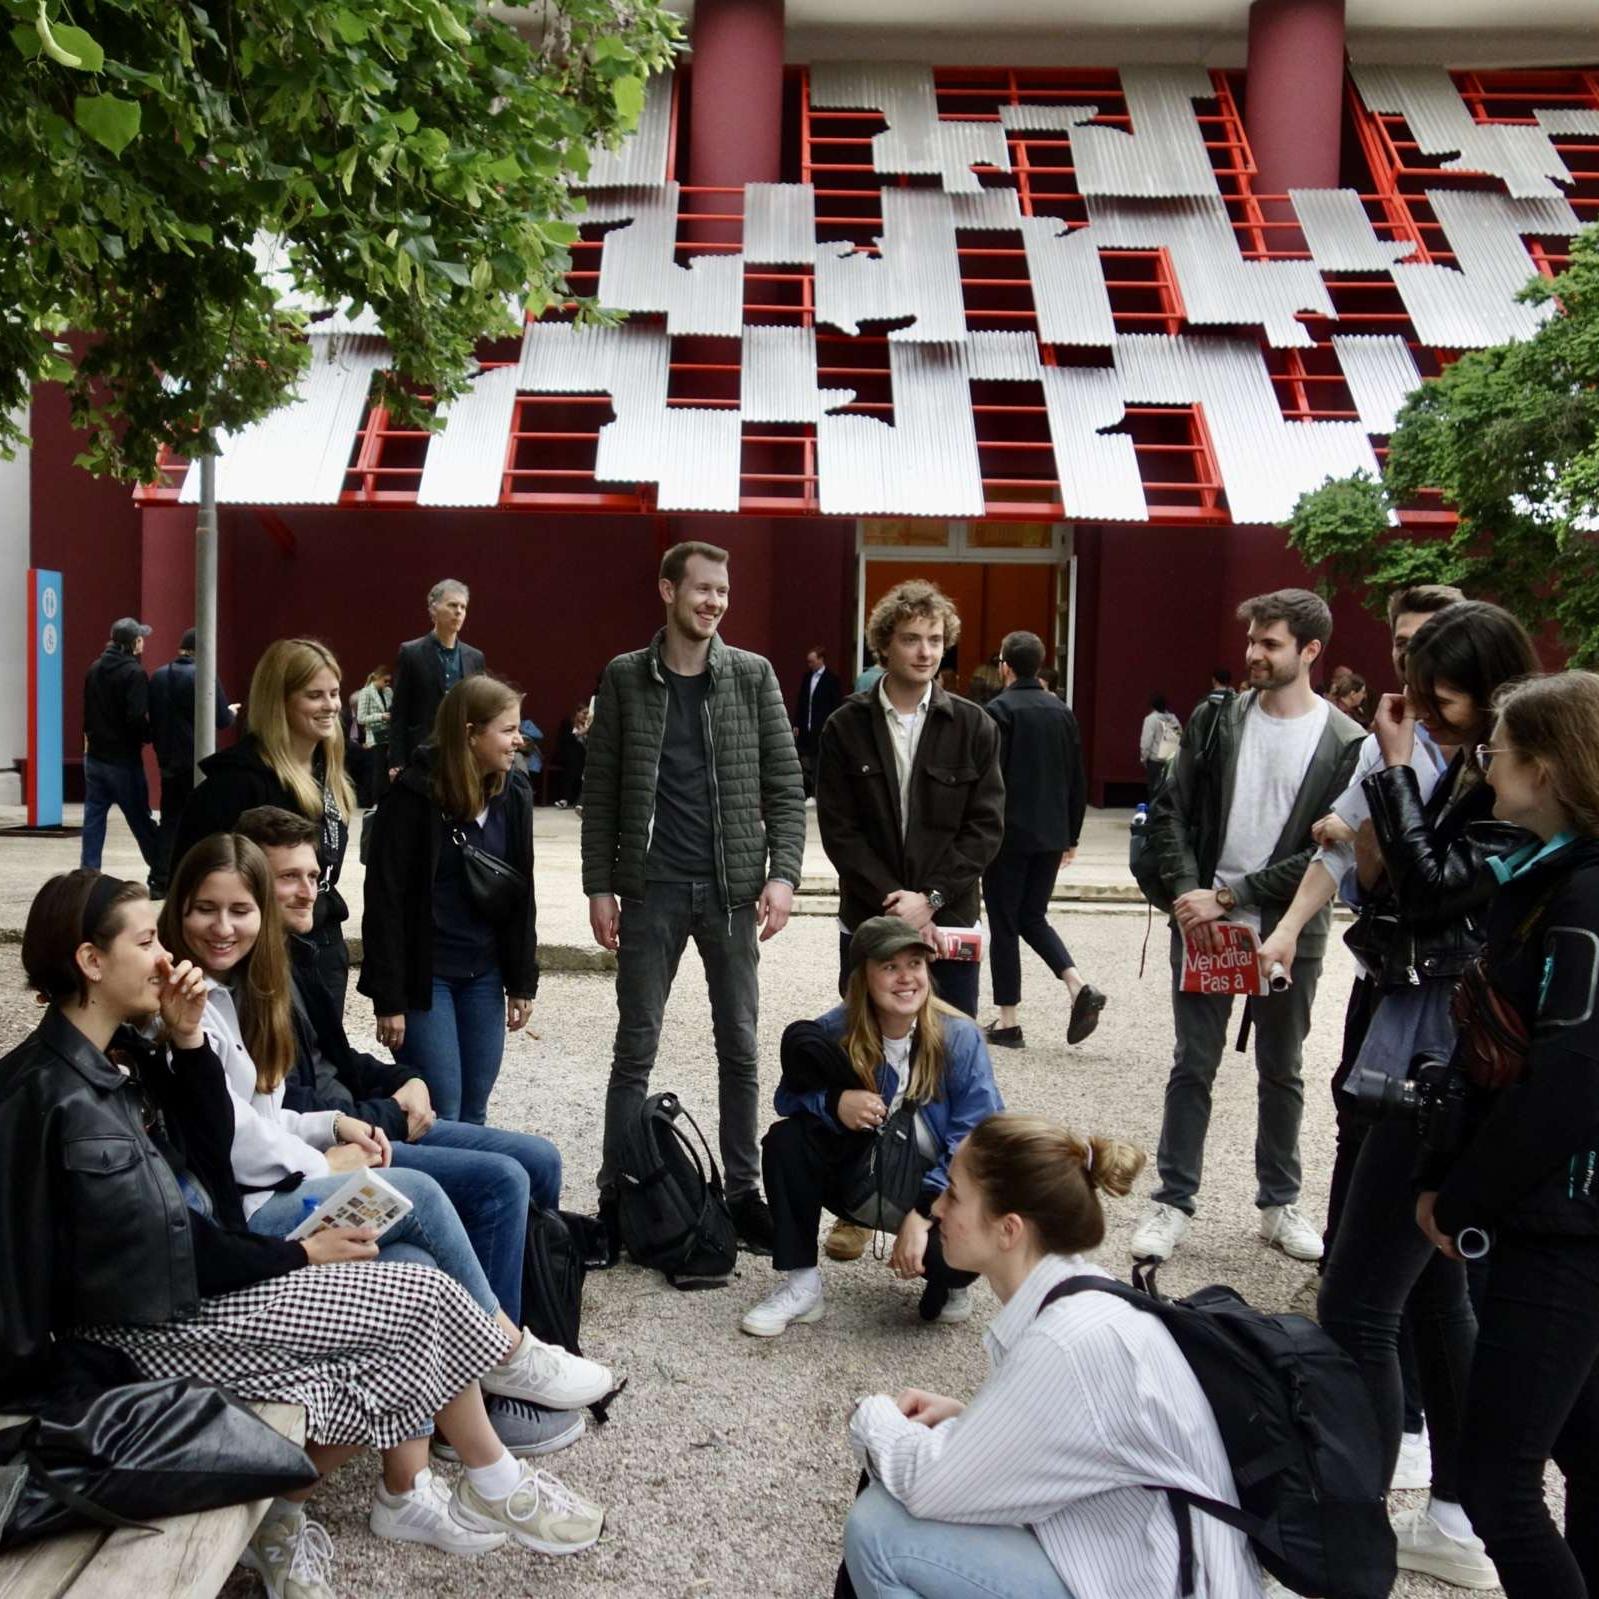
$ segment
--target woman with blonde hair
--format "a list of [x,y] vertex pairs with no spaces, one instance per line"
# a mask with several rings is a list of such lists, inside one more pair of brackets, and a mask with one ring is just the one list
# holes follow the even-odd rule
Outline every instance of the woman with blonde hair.
[[376,813],[366,882],[360,991],[373,1001],[379,1040],[424,1078],[439,1117],[482,1125],[503,1056],[505,1035],[526,1025],[538,984],[533,858],[533,796],[528,777],[513,765],[519,746],[521,692],[496,677],[482,674],[463,679],[448,691],[438,709],[432,738],[415,752]]
[[[852,936],[844,1003],[813,1022],[796,1023],[785,1032],[776,1108],[781,1116],[763,1139],[763,1172],[774,1229],[773,1265],[783,1278],[777,1290],[744,1316],[741,1329],[752,1336],[777,1337],[792,1323],[812,1323],[823,1316],[823,1285],[817,1262],[817,1230],[824,1207],[847,1221],[876,1224],[896,1230],[888,1267],[902,1279],[926,1278],[919,1312],[923,1321],[964,1322],[971,1314],[969,1291],[973,1276],[947,1263],[931,1214],[948,1178],[950,1157],[968,1131],[1004,1107],[978,1025],[934,994],[928,965],[933,954],[920,933],[901,918],[884,916],[863,921]],[[902,1218],[882,1212],[882,1198],[862,1176],[890,1134],[914,1140],[921,1182]]]
[[357,798],[347,767],[346,742],[341,721],[340,666],[330,651],[318,641],[298,638],[274,641],[262,655],[252,676],[244,717],[248,730],[235,745],[201,762],[205,778],[184,807],[174,848],[174,868],[191,845],[211,834],[231,831],[244,811],[267,804],[304,816],[319,827],[317,852],[323,875],[311,939],[318,949],[317,977],[342,1012],[348,980],[348,959],[343,929],[349,910],[337,887]]
[[[935,1209],[949,1265],[984,1276],[1002,1306],[985,1335],[991,1374],[968,1403],[915,1388],[861,1400],[850,1421],[851,1443],[873,1480],[851,1510],[845,1533],[845,1565],[860,1599],[936,1594],[939,1599],[1134,1599],[1180,1593],[1180,1542],[1169,1496],[1144,1487],[1151,1482],[1237,1505],[1233,1472],[1210,1404],[1175,1341],[1159,1321],[1108,1293],[1050,1294],[1071,1279],[1109,1277],[1088,1255],[1104,1241],[1103,1194],[1125,1197],[1146,1161],[1142,1152],[1112,1139],[1085,1136],[1041,1118],[1001,1113],[982,1122],[959,1144]],[[1201,1514],[1192,1521],[1195,1599],[1260,1599],[1260,1569],[1243,1533]]]

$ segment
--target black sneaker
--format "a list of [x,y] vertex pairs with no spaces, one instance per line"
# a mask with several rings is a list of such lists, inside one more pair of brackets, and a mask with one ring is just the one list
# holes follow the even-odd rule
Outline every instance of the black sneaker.
[[1019,1024],[1008,1028],[1000,1026],[997,1021],[989,1024],[985,1031],[987,1041],[991,1047],[1018,1048],[1024,1047],[1023,1030]]
[[1067,1034],[1067,1043],[1074,1045],[1087,1038],[1097,1027],[1101,1012],[1106,1004],[1106,996],[1090,984],[1085,983],[1079,990],[1073,1002]]
[[739,1237],[747,1253],[764,1256],[772,1255],[775,1239],[775,1232],[769,1208],[757,1189],[729,1200],[729,1209]]

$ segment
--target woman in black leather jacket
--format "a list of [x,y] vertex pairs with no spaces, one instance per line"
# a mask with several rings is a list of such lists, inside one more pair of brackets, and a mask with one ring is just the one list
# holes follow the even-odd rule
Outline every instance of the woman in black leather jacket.
[[[1599,1057],[1599,675],[1571,671],[1521,684],[1504,696],[1486,759],[1498,817],[1529,830],[1533,843],[1491,863],[1500,888],[1489,911],[1480,985],[1469,977],[1463,986],[1464,1025],[1453,1066],[1473,1085],[1472,1129],[1462,1147],[1424,1162],[1416,1220],[1444,1259],[1458,1260],[1457,1238],[1473,1227],[1490,1243],[1478,1341],[1466,1397],[1460,1471],[1465,1505],[1495,1564],[1508,1599],[1587,1599],[1599,1593]],[[1552,1523],[1544,1498],[1545,1464],[1552,1457],[1566,1477],[1565,1536]]]
[[[1471,752],[1491,728],[1493,697],[1506,682],[1535,671],[1538,663],[1523,627],[1498,606],[1468,601],[1445,607],[1416,632],[1406,653],[1406,694],[1383,696],[1372,723],[1385,764],[1364,781],[1383,874],[1362,914],[1361,928],[1387,928],[1379,949],[1367,943],[1360,952],[1384,989],[1343,1091],[1378,1117],[1363,1140],[1320,1291],[1319,1318],[1324,1328],[1359,1361],[1377,1412],[1391,1477],[1402,1437],[1403,1395],[1399,1353],[1400,1319],[1407,1309],[1432,1445],[1432,1496],[1427,1508],[1402,1511],[1395,1519],[1399,1565],[1469,1586],[1492,1585],[1492,1567],[1461,1508],[1458,1481],[1460,1402],[1470,1367],[1475,1331],[1463,1266],[1430,1251],[1411,1225],[1413,1172],[1422,1142],[1417,1119],[1397,1111],[1379,1112],[1421,1058],[1447,1059],[1455,1041],[1449,998],[1460,973],[1480,948],[1482,922],[1494,888],[1484,860],[1525,838],[1492,824],[1493,794]],[[1436,742],[1458,751],[1424,804],[1410,763],[1418,719]]]

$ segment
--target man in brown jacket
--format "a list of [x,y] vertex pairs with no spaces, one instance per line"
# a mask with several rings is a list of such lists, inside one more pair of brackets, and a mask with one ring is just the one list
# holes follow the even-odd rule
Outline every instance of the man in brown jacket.
[[[849,696],[822,729],[817,758],[817,814],[824,847],[840,877],[841,975],[847,975],[850,936],[862,920],[884,914],[900,916],[919,929],[974,928],[980,920],[980,877],[1002,842],[1005,803],[997,726],[978,706],[945,692],[935,680],[945,652],[959,638],[960,620],[950,600],[931,582],[914,579],[896,585],[875,605],[867,626],[868,643],[886,668],[874,687]],[[947,1002],[975,1018],[980,964],[977,960],[934,959],[929,969],[935,989]]]

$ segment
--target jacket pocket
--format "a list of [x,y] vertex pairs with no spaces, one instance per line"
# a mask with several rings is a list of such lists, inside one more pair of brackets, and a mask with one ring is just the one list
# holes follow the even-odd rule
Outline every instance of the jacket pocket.
[[62,1157],[65,1168],[71,1172],[93,1175],[110,1175],[127,1171],[134,1167],[141,1158],[138,1143],[132,1138],[121,1134],[70,1139],[64,1143]]
[[925,782],[922,789],[925,805],[922,816],[927,826],[937,831],[955,832],[963,822],[978,775],[976,768],[971,766],[929,766],[924,769]]

